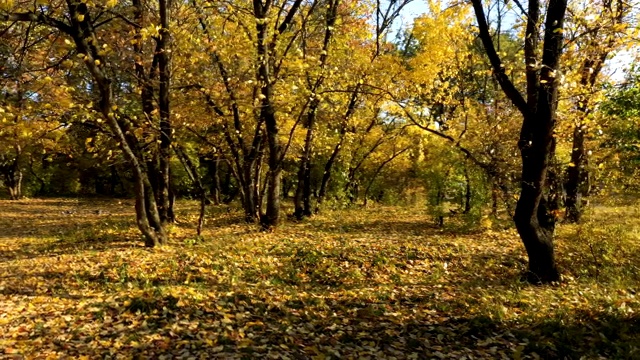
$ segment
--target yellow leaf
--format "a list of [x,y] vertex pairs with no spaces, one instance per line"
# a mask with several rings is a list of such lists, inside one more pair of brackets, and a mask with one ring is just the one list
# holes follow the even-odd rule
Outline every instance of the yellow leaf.
[[10,9],[13,5],[13,0],[4,0],[0,1],[0,9],[6,9],[6,10]]
[[244,348],[249,346],[253,344],[253,341],[250,339],[246,338],[238,342],[237,344],[239,348]]

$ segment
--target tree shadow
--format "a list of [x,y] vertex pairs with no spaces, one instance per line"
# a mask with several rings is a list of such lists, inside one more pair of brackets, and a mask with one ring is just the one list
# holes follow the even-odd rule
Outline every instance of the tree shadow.
[[[240,291],[218,297],[211,303],[181,304],[180,299],[170,295],[144,295],[127,298],[123,306],[97,302],[93,303],[95,323],[101,330],[100,334],[89,335],[77,330],[67,341],[52,342],[52,347],[66,356],[90,355],[100,357],[117,356],[127,358],[157,358],[161,356],[221,358],[282,358],[305,359],[315,357],[361,358],[366,357],[403,359],[408,358],[428,359],[435,358],[529,358],[558,359],[605,358],[630,359],[637,358],[640,344],[640,317],[578,311],[563,315],[551,314],[544,320],[501,321],[482,315],[455,316],[437,311],[421,311],[408,318],[399,318],[388,308],[398,304],[380,304],[346,300],[327,301],[325,311],[319,314],[306,310],[315,306],[308,298],[281,302],[274,298],[262,298],[253,293]],[[104,320],[118,317],[129,318],[116,327]],[[411,307],[414,302],[407,302],[402,306]]]
[[[458,276],[447,282],[438,282],[443,288],[436,287],[436,281],[388,284],[396,294],[395,298],[344,297],[345,290],[357,295],[366,287],[382,285],[369,279],[350,286],[330,286],[313,282],[300,285],[298,296],[282,297],[278,286],[259,292],[221,283],[190,270],[190,285],[206,288],[211,295],[203,300],[182,304],[180,297],[157,291],[158,287],[182,284],[189,278],[187,272],[180,272],[181,278],[164,277],[150,280],[144,294],[120,292],[116,303],[65,293],[71,283],[107,283],[115,281],[102,275],[100,269],[74,274],[57,271],[44,271],[32,273],[13,273],[0,277],[2,283],[16,282],[16,287],[3,286],[0,295],[40,296],[86,302],[90,313],[77,314],[76,324],[90,324],[101,329],[99,333],[70,332],[65,341],[58,340],[52,330],[43,329],[28,335],[30,340],[42,339],[50,342],[53,349],[69,357],[87,355],[93,357],[157,358],[162,355],[174,357],[243,358],[289,357],[303,359],[319,356],[349,358],[455,358],[567,358],[637,358],[640,339],[640,320],[637,316],[575,310],[567,313],[555,312],[544,316],[505,321],[485,314],[473,314],[467,311],[469,296],[442,298],[443,291],[471,294],[477,287],[501,292],[519,282],[518,271],[501,272],[499,265],[522,268],[526,265],[514,250],[498,254],[487,251],[473,253],[468,261],[489,263],[486,273],[471,273],[463,269],[451,269],[465,273],[466,279],[458,282]],[[19,279],[36,278],[35,283],[48,283],[47,289],[19,286]],[[136,283],[145,281],[131,274],[125,281]],[[60,316],[52,313],[42,315],[43,319]],[[102,264],[102,269],[108,271],[110,264]],[[486,277],[487,273],[497,273],[495,277]],[[508,264],[502,264],[509,259],[517,259]],[[422,291],[408,291],[424,286]],[[113,319],[118,319],[118,326],[113,326]]]
[[[434,240],[455,251],[436,252],[437,257],[410,243],[402,243],[408,236],[425,237],[448,233],[415,220],[377,219],[348,222],[342,227],[328,221],[311,220],[314,231],[357,236],[367,234],[399,242],[385,249],[396,272],[419,271],[425,282],[411,282],[363,277],[356,283],[346,284],[338,280],[332,285],[316,280],[327,274],[319,270],[318,277],[298,284],[274,285],[259,292],[259,279],[248,280],[241,275],[251,276],[247,268],[240,269],[239,286],[221,282],[219,277],[206,275],[195,265],[188,263],[181,268],[149,276],[134,272],[116,278],[107,274],[116,264],[104,262],[88,271],[73,273],[58,271],[11,272],[0,276],[0,296],[47,296],[54,304],[59,298],[88,303],[81,312],[71,314],[75,328],[59,339],[55,329],[44,327],[19,336],[19,340],[37,340],[48,343],[55,350],[71,358],[87,355],[93,358],[157,358],[163,355],[178,358],[251,358],[282,357],[306,359],[316,357],[349,358],[503,358],[639,358],[640,324],[637,316],[575,309],[564,313],[560,311],[506,321],[483,313],[469,311],[469,300],[476,296],[475,289],[490,289],[501,294],[520,282],[521,273],[526,267],[522,249],[514,248],[479,247],[462,253],[441,237]],[[353,268],[371,266],[380,252],[366,240],[351,247],[341,247],[334,252],[310,252],[302,242],[300,249],[276,248],[265,255],[277,257],[276,268],[268,275],[300,270],[302,266],[314,271],[330,262],[344,274]],[[74,241],[68,239],[45,243],[29,242],[18,249],[0,253],[0,261],[62,255],[84,251],[139,248],[143,244],[115,234]],[[80,290],[103,285],[110,291],[119,286],[115,302],[68,294],[68,289]],[[204,299],[185,301],[158,289],[169,288],[179,291],[186,286],[202,290]],[[363,295],[365,288],[386,286],[394,296],[385,298]],[[429,274],[425,268],[402,268],[407,261],[437,264],[439,274]],[[242,219],[229,215],[208,226],[225,226]],[[52,312],[37,314],[43,319],[58,319],[62,314]],[[299,259],[316,261],[318,256],[327,262],[296,264]],[[17,313],[14,322],[26,321],[26,316]],[[84,325],[95,327],[101,331],[82,331]],[[357,247],[362,246],[362,253],[352,257]],[[238,233],[252,228],[246,225]],[[447,293],[459,295],[443,297]]]

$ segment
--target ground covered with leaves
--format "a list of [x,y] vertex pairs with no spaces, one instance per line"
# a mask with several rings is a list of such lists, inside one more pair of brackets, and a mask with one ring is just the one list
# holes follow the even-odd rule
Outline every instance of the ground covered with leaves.
[[302,223],[288,223],[275,233],[265,233],[241,222],[242,215],[229,207],[210,208],[210,220],[202,239],[194,237],[195,203],[179,202],[178,224],[173,227],[172,243],[159,249],[147,250],[135,229],[130,201],[50,199],[0,202],[0,358],[235,358],[312,359],[533,358],[640,358],[640,301],[636,292],[640,283],[640,211],[632,200],[594,206],[583,225],[558,228],[557,254],[565,281],[553,286],[531,286],[520,280],[527,261],[516,231],[495,225],[477,229],[452,221],[442,229],[434,228],[432,218],[419,208],[376,207],[329,212]]

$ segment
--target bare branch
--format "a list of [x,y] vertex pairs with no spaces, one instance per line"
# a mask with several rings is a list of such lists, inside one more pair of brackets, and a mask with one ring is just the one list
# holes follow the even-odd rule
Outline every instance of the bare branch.
[[522,95],[514,85],[506,73],[505,68],[494,46],[490,33],[482,3],[482,0],[471,0],[475,11],[480,33],[479,35],[481,39],[493,69],[495,77],[507,96],[523,115],[528,116],[532,112]]

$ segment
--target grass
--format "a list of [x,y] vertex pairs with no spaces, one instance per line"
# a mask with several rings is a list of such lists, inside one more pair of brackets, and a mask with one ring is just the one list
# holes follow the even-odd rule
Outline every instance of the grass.
[[265,233],[241,222],[242,214],[232,208],[212,207],[203,238],[195,237],[196,203],[178,202],[178,223],[172,228],[172,243],[159,249],[147,250],[134,226],[131,201],[48,199],[0,203],[0,357],[15,358],[210,358],[398,358],[640,358],[640,302],[636,294],[640,280],[640,212],[633,199],[598,204],[591,208],[583,224],[559,226],[557,236],[557,256],[565,281],[553,286],[531,286],[520,279],[527,265],[524,251],[515,230],[462,230],[454,221],[450,228],[436,229],[424,209],[384,207],[327,212],[303,223],[288,223],[275,233]]

